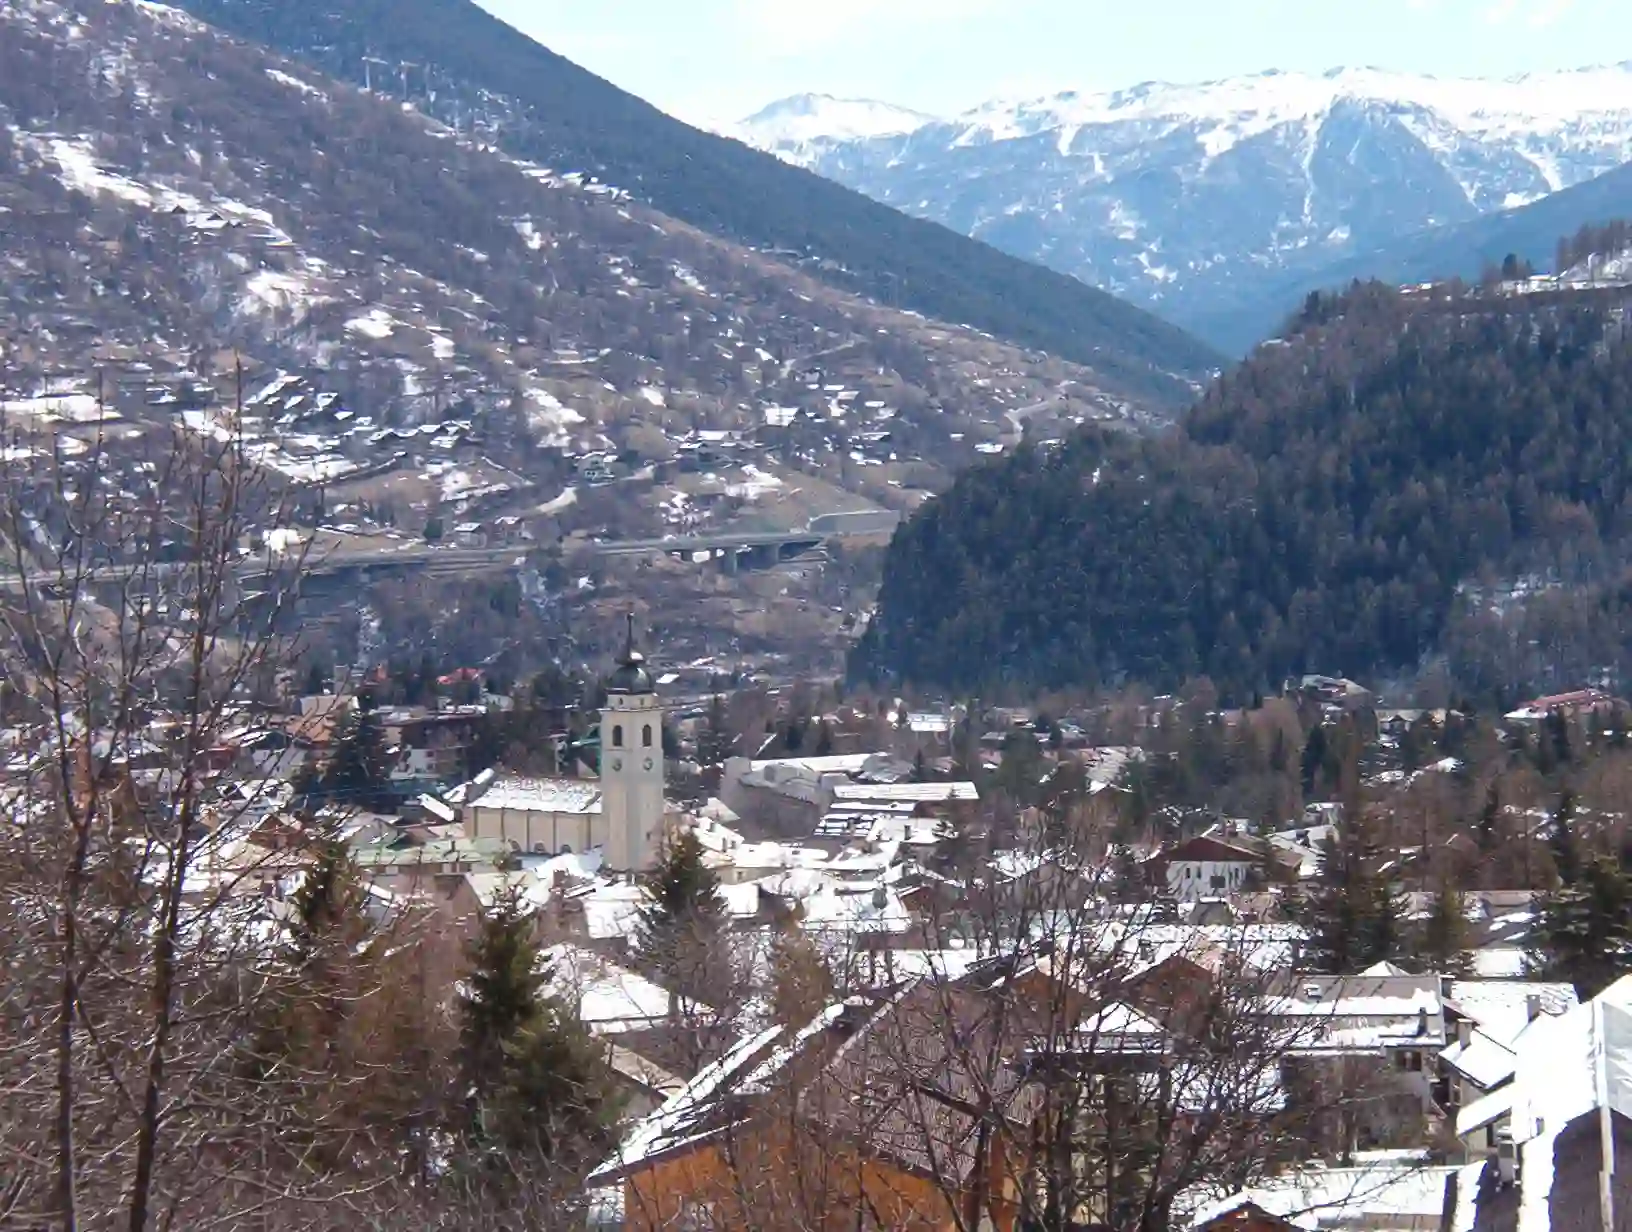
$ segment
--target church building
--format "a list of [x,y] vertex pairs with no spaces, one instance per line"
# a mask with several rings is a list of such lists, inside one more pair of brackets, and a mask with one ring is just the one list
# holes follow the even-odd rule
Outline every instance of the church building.
[[496,775],[464,801],[462,818],[468,838],[504,840],[519,854],[553,855],[599,848],[605,872],[638,872],[655,866],[664,837],[666,810],[662,732],[663,708],[643,655],[635,646],[633,616],[629,618],[626,645],[605,683],[607,698],[601,712],[599,779],[541,779]]

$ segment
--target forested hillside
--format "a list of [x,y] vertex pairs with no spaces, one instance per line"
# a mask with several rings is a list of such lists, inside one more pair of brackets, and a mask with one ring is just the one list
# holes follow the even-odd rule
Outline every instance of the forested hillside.
[[1624,566],[1632,535],[1632,341],[1626,333],[1626,290],[1515,296],[1456,289],[1411,296],[1371,283],[1337,298],[1311,298],[1293,332],[1217,383],[1177,429],[1153,438],[1089,430],[1055,451],[1028,450],[968,474],[899,532],[890,550],[878,614],[853,660],[857,674],[989,692],[1139,681],[1162,687],[1205,673],[1238,697],[1304,670],[1375,679],[1412,671],[1443,656],[1462,687],[1492,692],[1627,673],[1632,656]]
[[1500,266],[1509,254],[1540,268],[1555,268],[1555,245],[1559,237],[1624,216],[1632,206],[1632,163],[1591,180],[1551,194],[1526,206],[1494,213],[1460,224],[1429,229],[1316,269],[1304,269],[1269,290],[1233,298],[1225,294],[1215,312],[1195,315],[1186,324],[1232,348],[1243,348],[1274,330],[1287,310],[1311,291],[1346,286],[1356,277],[1405,284],[1459,277],[1476,280],[1486,268]]
[[1069,277],[1017,259],[933,223],[919,221],[737,142],[692,129],[521,35],[467,0],[184,0],[185,8],[225,29],[313,61],[335,76],[362,83],[367,59],[412,101],[451,123],[481,124],[505,150],[563,171],[596,176],[673,216],[720,236],[803,259],[814,274],[831,284],[1093,366],[1133,398],[1181,406],[1190,396],[1187,380],[1202,378],[1221,361],[1210,349],[1176,327]]

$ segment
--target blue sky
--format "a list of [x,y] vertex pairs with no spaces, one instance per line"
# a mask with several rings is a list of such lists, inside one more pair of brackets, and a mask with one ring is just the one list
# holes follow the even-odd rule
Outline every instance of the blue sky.
[[553,49],[686,120],[734,120],[781,96],[806,91],[876,98],[937,113],[958,111],[993,96],[1117,88],[1147,80],[1196,81],[1271,68],[1317,71],[1339,66],[1368,66],[1438,74],[1495,76],[1632,59],[1632,0],[478,0],[484,7]]

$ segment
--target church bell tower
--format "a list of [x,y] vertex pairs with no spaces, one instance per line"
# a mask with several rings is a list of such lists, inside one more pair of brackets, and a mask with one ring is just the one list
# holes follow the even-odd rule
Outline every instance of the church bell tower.
[[600,744],[600,773],[606,840],[603,855],[607,872],[637,872],[654,866],[663,837],[665,806],[662,731],[663,709],[643,655],[635,648],[634,617],[629,614],[626,647],[606,682],[607,699],[601,715]]

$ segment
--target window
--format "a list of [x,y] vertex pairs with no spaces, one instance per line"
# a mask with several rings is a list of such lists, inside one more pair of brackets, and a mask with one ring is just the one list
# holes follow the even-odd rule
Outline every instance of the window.
[[1222,875],[1215,874],[1211,878],[1211,887],[1215,889],[1222,889],[1226,888],[1226,878]]
[[614,747],[622,747],[623,743],[623,729],[620,723],[613,726],[612,741]]
[[646,724],[643,729],[643,746],[648,748],[652,746],[652,725]]
[[568,855],[572,854],[572,848],[570,844],[563,843],[559,854],[564,855]]

